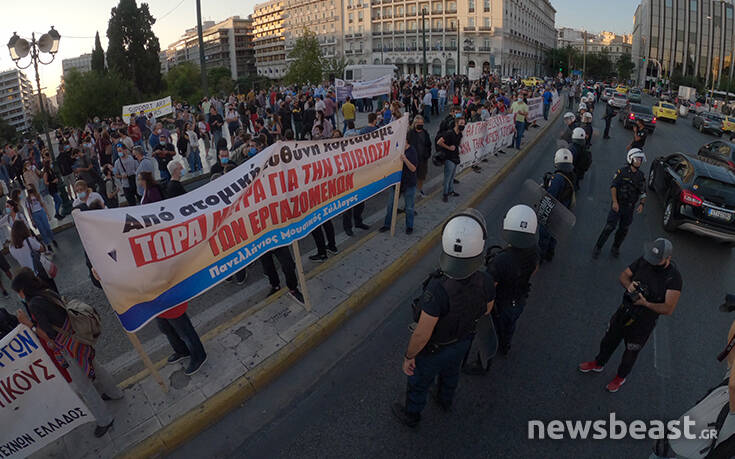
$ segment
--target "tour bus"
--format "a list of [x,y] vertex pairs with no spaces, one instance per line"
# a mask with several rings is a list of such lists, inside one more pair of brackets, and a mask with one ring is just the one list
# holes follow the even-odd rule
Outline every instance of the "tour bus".
[[356,81],[368,81],[376,79],[386,75],[395,75],[398,70],[396,66],[391,64],[383,65],[373,65],[363,64],[361,65],[346,65],[344,72],[344,79],[347,84]]

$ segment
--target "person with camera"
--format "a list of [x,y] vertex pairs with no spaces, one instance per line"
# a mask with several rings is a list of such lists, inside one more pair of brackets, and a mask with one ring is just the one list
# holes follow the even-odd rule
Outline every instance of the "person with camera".
[[675,309],[680,297],[682,286],[682,277],[672,259],[673,246],[670,241],[664,238],[659,238],[645,245],[643,256],[638,258],[621,273],[619,279],[621,284],[625,289],[621,304],[611,318],[606,332],[600,344],[600,350],[594,360],[581,363],[578,368],[583,373],[603,371],[605,365],[621,341],[625,341],[625,349],[615,377],[605,388],[610,392],[617,392],[626,381],[638,355],[656,326],[659,315],[671,315]]
[[481,269],[487,235],[485,218],[477,210],[469,208],[452,216],[443,228],[440,264],[441,271],[432,276],[418,302],[417,324],[410,339],[403,361],[403,372],[408,376],[405,405],[397,402],[392,405],[392,412],[403,425],[416,428],[421,418],[421,412],[425,406],[429,389],[438,376],[438,389],[434,398],[442,410],[446,411],[450,409],[458,383],[461,364],[469,350],[476,331],[476,325],[481,316],[490,314],[494,305],[495,293],[494,282],[489,274]]
[[455,119],[453,129],[441,133],[436,143],[441,155],[441,159],[444,164],[443,197],[443,202],[447,202],[450,195],[456,197],[460,195],[454,191],[454,178],[459,161],[459,151],[462,135],[465,125],[465,119],[461,116]]

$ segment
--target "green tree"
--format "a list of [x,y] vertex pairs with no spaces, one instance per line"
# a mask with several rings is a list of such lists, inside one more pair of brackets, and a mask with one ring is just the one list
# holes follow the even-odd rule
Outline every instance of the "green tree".
[[92,55],[91,69],[99,73],[103,73],[106,71],[104,51],[102,48],[99,36],[99,32],[96,32],[95,39],[95,46],[93,50]]
[[575,68],[575,64],[579,61],[579,66],[581,67],[582,62],[581,58],[576,50],[570,46],[568,46],[561,48],[554,48],[547,51],[547,65],[551,70],[551,74],[554,75],[560,71],[566,76],[571,74],[571,71]]
[[0,146],[7,143],[11,143],[16,141],[19,135],[15,128],[9,125],[9,124],[4,118],[0,118]]
[[346,58],[342,55],[332,58],[324,58],[322,61],[323,74],[325,78],[329,78],[330,80],[334,78],[343,78],[344,72],[346,65]]
[[176,100],[186,100],[189,104],[194,104],[201,99],[203,94],[201,86],[201,73],[199,67],[191,62],[184,62],[173,67],[168,71],[165,77],[166,93]]
[[303,35],[297,39],[292,50],[289,52],[288,57],[294,59],[290,64],[289,68],[284,80],[288,84],[320,83],[322,79],[322,60],[320,46],[315,33],[305,27]]
[[272,84],[272,80],[260,75],[254,74],[249,74],[244,76],[240,76],[235,83],[236,89],[241,93],[246,93],[253,89],[257,90],[262,89],[268,88]]
[[142,3],[139,8],[135,0],[119,0],[119,6],[112,8],[107,31],[108,42],[107,59],[108,68],[134,83],[135,87],[143,94],[148,95],[158,93],[162,86],[159,57],[160,47],[158,39],[152,31],[152,27],[155,21],[149,10],[148,4]]
[[63,103],[59,110],[59,117],[65,126],[82,126],[87,118],[96,116],[105,117],[120,116],[123,105],[131,104],[138,100],[138,94],[131,81],[113,72],[102,74],[95,72],[87,72],[81,73],[76,70],[72,70],[65,77],[65,91]]
[[43,122],[45,117],[46,122],[46,126],[50,129],[54,129],[61,128],[62,126],[57,116],[44,115],[40,113],[37,113],[32,117],[31,124],[32,129],[38,133],[43,133]]
[[616,68],[618,77],[621,81],[625,81],[629,79],[634,68],[635,68],[635,64],[633,63],[629,54],[622,54],[618,59],[616,64]]
[[230,94],[234,89],[234,82],[231,77],[231,73],[229,69],[224,67],[207,68],[207,75],[210,88],[212,94]]

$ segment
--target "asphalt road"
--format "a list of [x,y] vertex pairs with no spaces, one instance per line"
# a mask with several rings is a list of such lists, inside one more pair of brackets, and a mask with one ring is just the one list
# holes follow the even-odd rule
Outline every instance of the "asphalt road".
[[[711,241],[682,231],[666,235],[662,227],[661,201],[652,195],[642,215],[636,217],[617,261],[608,255],[610,240],[599,261],[589,256],[610,207],[609,182],[615,170],[626,162],[624,149],[633,135],[614,120],[611,140],[601,140],[603,106],[599,103],[594,125],[598,133],[593,142],[593,164],[577,197],[577,223],[572,235],[557,247],[557,257],[534,277],[528,305],[520,320],[510,356],[496,358],[488,375],[481,377],[462,376],[453,411],[446,415],[429,402],[419,429],[413,431],[398,424],[390,413],[390,403],[404,398],[405,378],[401,371],[402,358],[408,339],[409,303],[422,279],[438,262],[438,247],[330,338],[262,392],[174,453],[174,457],[415,457],[593,457],[598,458],[649,457],[651,440],[528,440],[528,420],[606,420],[613,411],[618,419],[630,420],[676,419],[724,375],[715,357],[724,346],[731,317],[716,309],[735,274],[732,251]],[[681,300],[672,317],[662,317],[627,382],[616,395],[604,391],[605,384],[613,378],[622,351],[617,351],[602,374],[583,375],[576,370],[577,363],[594,358],[609,318],[619,303],[622,290],[616,279],[622,269],[640,255],[643,243],[664,234],[674,243],[674,258],[685,280]],[[479,207],[488,220],[491,243],[500,241],[500,227],[505,210],[515,204],[514,195],[526,178],[540,179],[551,168],[561,122]],[[645,147],[650,162],[643,167],[647,176],[651,158],[679,151],[695,152],[700,145],[714,138],[694,131],[689,118],[674,125],[661,121]]]

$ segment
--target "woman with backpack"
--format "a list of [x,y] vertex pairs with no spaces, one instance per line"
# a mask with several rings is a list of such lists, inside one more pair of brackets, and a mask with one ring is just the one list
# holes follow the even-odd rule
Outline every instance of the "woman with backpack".
[[[123,394],[107,371],[95,362],[95,350],[92,344],[85,344],[91,337],[79,335],[67,310],[67,305],[57,292],[48,289],[45,283],[34,274],[32,270],[26,267],[21,269],[12,281],[12,289],[17,293],[24,305],[24,309],[17,310],[18,321],[30,328],[39,336],[44,347],[52,358],[68,371],[70,382],[75,391],[85,402],[97,421],[94,435],[99,438],[107,432],[114,422],[114,418],[104,405],[103,400],[117,400],[123,398]],[[95,314],[85,316],[84,320],[96,321],[96,328],[99,328],[99,317]]]
[[12,227],[11,234],[11,243],[9,249],[10,253],[20,266],[31,269],[48,287],[57,292],[59,292],[54,280],[48,274],[42,265],[40,259],[41,255],[47,251],[47,248],[34,237],[26,224],[21,220],[16,220]]

